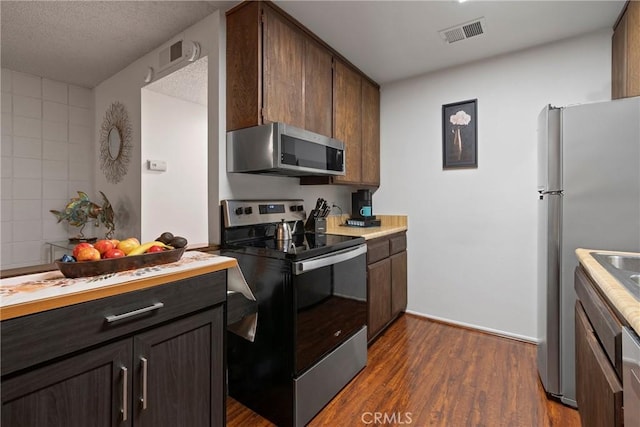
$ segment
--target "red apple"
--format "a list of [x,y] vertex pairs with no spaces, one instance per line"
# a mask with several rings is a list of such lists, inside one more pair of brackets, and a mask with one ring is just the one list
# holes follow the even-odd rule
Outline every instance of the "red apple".
[[104,253],[103,258],[106,259],[117,258],[126,256],[125,255],[125,254],[122,250],[115,248]]
[[85,242],[81,242],[83,243],[79,243],[74,247],[73,251],[73,255],[77,260],[78,258],[78,253],[81,249],[86,248],[93,248],[93,245],[89,243]]
[[99,251],[101,255],[114,248],[113,242],[110,240],[99,240],[92,246]]
[[121,241],[117,239],[112,239],[109,241],[111,241],[115,249],[115,246],[116,248],[119,243]]
[[80,249],[75,257],[77,261],[96,261],[101,259],[99,251],[93,247],[84,247]]
[[152,253],[163,252],[164,250],[165,249],[161,246],[155,245],[153,246],[152,246],[145,252],[148,253]]

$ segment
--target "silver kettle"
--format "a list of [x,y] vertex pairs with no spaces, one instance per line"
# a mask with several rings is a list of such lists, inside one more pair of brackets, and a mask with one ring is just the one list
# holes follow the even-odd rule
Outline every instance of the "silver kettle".
[[276,225],[275,234],[275,239],[278,241],[288,241],[292,239],[293,234],[291,228],[288,223],[287,224],[283,218],[281,222]]

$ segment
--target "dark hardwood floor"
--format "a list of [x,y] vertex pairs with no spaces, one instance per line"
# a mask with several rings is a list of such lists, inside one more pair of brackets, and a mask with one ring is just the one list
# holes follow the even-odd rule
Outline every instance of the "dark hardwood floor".
[[[311,427],[330,426],[386,425],[423,426],[503,426],[516,427],[558,426],[565,427],[580,426],[580,419],[577,411],[547,398],[537,376],[535,345],[436,322],[410,315],[403,315],[369,348],[368,365],[309,423]],[[229,397],[227,404],[227,426],[272,426],[272,424]]]

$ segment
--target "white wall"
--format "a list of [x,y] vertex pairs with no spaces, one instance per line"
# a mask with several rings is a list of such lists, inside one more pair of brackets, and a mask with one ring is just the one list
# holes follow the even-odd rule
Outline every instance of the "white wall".
[[[117,225],[116,237],[141,236],[141,176],[145,160],[141,156],[141,88],[145,86],[144,79],[149,66],[156,70],[155,81],[189,64],[189,61],[158,73],[158,52],[182,37],[186,40],[193,40],[199,42],[201,49],[200,57],[205,57],[212,53],[217,56],[219,42],[218,35],[220,12],[216,11],[169,40],[163,45],[136,61],[115,75],[104,81],[95,88],[95,112],[96,128],[100,127],[106,110],[112,102],[119,101],[127,107],[132,127],[132,154],[128,171],[121,182],[113,184],[107,182],[96,158],[96,189],[105,191],[112,198],[111,202],[115,209]],[[209,144],[217,144],[217,131],[209,122]],[[96,144],[99,144],[99,136],[96,132],[95,138]],[[215,67],[210,63],[210,69]],[[184,171],[185,176],[190,171]]]
[[[536,229],[537,225],[536,166],[536,133],[537,115],[546,104],[562,105],[610,99],[611,31],[606,30],[528,50],[385,85],[381,94],[381,186],[376,195],[378,213],[406,212],[409,216],[408,249],[409,311],[530,340],[537,340],[536,313]],[[478,98],[478,168],[467,170],[442,170],[441,105],[474,98]]]
[[[72,197],[77,197],[77,190],[86,192],[92,201],[100,205],[102,201],[99,193],[93,193],[93,110],[93,92],[88,89],[2,68],[2,151],[2,204],[1,223],[2,245],[0,267],[5,269],[49,262],[47,241],[62,241],[80,232],[77,227],[68,227],[66,221],[58,224],[55,216],[49,210],[63,210]],[[89,223],[84,230],[85,236],[94,236],[97,231]]]
[[[142,89],[142,145],[141,156],[143,163],[141,182],[141,241],[153,240],[166,230],[185,237],[191,243],[208,243],[207,214],[207,107],[160,93]],[[167,162],[167,170],[163,172],[149,170],[146,164],[147,160],[161,160]]]

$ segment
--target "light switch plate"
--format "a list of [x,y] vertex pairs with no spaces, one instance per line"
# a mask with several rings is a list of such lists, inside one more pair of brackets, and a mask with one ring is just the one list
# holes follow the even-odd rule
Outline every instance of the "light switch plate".
[[167,169],[167,165],[166,161],[156,160],[148,160],[148,169],[154,171],[166,171]]

